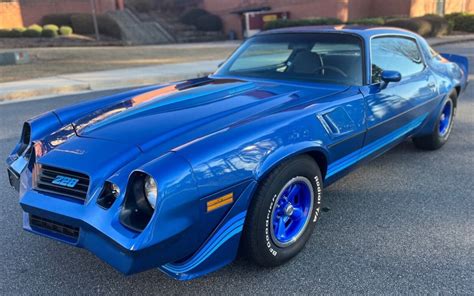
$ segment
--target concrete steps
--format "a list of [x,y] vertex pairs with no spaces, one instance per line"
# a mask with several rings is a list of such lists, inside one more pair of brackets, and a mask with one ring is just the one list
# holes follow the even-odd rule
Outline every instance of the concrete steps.
[[176,43],[201,42],[205,42],[226,40],[226,35],[221,32],[210,31],[206,32],[197,30],[194,26],[187,25],[180,22],[178,17],[174,15],[165,14],[158,11],[152,11],[145,13],[136,12],[131,6],[121,11],[116,11],[107,13],[118,23],[123,35],[123,40],[130,44],[138,45]]
[[218,31],[200,31],[196,29],[196,27],[188,25],[181,23],[178,16],[171,14],[166,14],[159,11],[151,11],[146,14],[148,18],[153,19],[160,23],[165,29],[173,35],[178,43],[199,42],[219,41],[227,39],[225,33]]
[[115,11],[107,13],[118,23],[123,35],[122,39],[128,43],[136,45],[157,44],[173,43],[176,42],[175,38],[158,23],[154,21],[143,21],[136,16],[133,12],[128,9],[124,9],[123,11]]

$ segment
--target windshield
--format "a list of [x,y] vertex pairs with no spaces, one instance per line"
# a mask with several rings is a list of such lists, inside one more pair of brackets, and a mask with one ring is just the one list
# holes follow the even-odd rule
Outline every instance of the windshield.
[[362,85],[363,79],[361,42],[359,38],[347,34],[315,33],[311,34],[305,33],[297,34],[273,34],[257,36],[246,41],[229,59],[218,71],[216,75],[264,78],[341,84],[350,85]]

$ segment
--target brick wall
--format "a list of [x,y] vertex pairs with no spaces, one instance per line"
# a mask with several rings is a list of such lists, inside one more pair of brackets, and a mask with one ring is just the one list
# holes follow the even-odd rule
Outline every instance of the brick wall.
[[[436,0],[411,0],[410,14],[409,15],[413,17],[420,16],[427,14],[432,14],[436,13]],[[445,0],[445,5],[444,10],[445,14],[456,12],[467,12],[474,13],[474,0]]]
[[[276,12],[289,12],[290,18],[295,19],[319,17],[336,17],[344,21],[355,19],[368,17],[389,16],[418,16],[436,12],[436,0],[202,0],[201,6],[207,10],[222,17],[225,31],[234,30],[241,38],[242,26],[240,15],[230,13],[240,9],[252,7],[271,7],[271,11]],[[459,12],[462,11],[474,13],[474,0],[445,0],[445,13]]]
[[393,1],[381,0],[372,0],[370,8],[367,15],[368,17],[389,16],[410,16],[410,8],[414,0],[397,0]]
[[248,7],[267,6],[272,8],[272,11],[279,12],[290,12],[290,18],[294,19],[309,18],[317,16],[324,17],[336,17],[344,20],[348,18],[348,4],[350,0],[259,0],[203,0],[201,6],[205,9],[220,16],[223,20],[224,26],[224,30],[227,32],[231,30],[236,32],[242,38],[242,31],[241,16],[231,13],[239,9]]
[[23,22],[21,13],[19,3],[15,2],[0,2],[0,28],[8,28],[21,27],[23,26]]
[[[24,24],[26,26],[36,23],[40,23],[43,16],[47,14],[60,13],[68,13],[72,12],[83,13],[90,13],[91,11],[90,0],[20,0]],[[96,0],[96,12],[100,14],[117,9],[117,4],[116,0]],[[119,1],[123,3],[123,0]]]
[[[9,28],[13,27],[28,26],[36,23],[40,23],[43,16],[48,14],[77,12],[78,13],[90,13],[91,11],[90,0],[19,0],[16,2],[0,2],[0,28],[3,27]],[[99,14],[118,9],[123,9],[124,5],[124,0],[96,0],[96,11]]]

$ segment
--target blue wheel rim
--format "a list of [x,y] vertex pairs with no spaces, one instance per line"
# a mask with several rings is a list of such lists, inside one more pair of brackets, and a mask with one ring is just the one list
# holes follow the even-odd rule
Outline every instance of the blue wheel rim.
[[439,133],[441,136],[445,136],[448,132],[450,127],[452,116],[452,104],[450,100],[448,100],[444,106],[440,116],[439,123]]
[[285,247],[290,245],[296,241],[303,233],[306,228],[311,216],[314,202],[314,196],[311,182],[306,177],[295,177],[286,184],[280,192],[274,203],[272,212],[271,235],[273,242],[280,247]]

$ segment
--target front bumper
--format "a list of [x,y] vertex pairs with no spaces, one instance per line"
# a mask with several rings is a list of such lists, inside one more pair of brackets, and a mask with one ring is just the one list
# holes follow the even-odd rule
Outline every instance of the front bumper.
[[[246,210],[248,199],[256,183],[250,180],[234,185],[223,193],[220,191],[207,197],[196,199],[189,191],[171,196],[180,198],[163,199],[163,208],[168,209],[153,217],[157,218],[142,232],[135,232],[120,224],[119,217],[123,197],[116,200],[108,210],[98,206],[96,202],[101,190],[92,190],[91,196],[83,203],[75,202],[62,196],[32,189],[32,169],[22,170],[18,178],[13,166],[9,166],[12,184],[19,184],[20,205],[23,210],[23,228],[27,231],[44,236],[86,249],[124,274],[131,274],[158,267],[169,275],[179,279],[189,279],[212,271],[234,260],[239,244],[240,232],[236,232],[231,235],[211,239],[213,231],[219,232],[220,225],[226,226],[228,221],[238,214]],[[236,202],[209,213],[205,213],[206,203],[228,192],[234,192]],[[180,266],[173,263],[181,262],[184,258],[189,258],[190,263]],[[208,240],[217,245],[212,248],[202,242]],[[117,184],[124,184],[125,180],[116,179]],[[201,247],[203,251],[195,252]],[[175,168],[178,162],[173,161]],[[194,253],[198,258],[191,257]],[[96,182],[102,183],[102,179]]]
[[[108,232],[97,228],[80,218],[81,213],[77,210],[75,216],[67,216],[61,214],[60,205],[52,206],[51,202],[62,202],[54,198],[48,197],[34,191],[28,191],[22,199],[20,204],[23,209],[23,228],[30,232],[58,240],[88,250],[124,274],[132,274],[163,265],[174,259],[170,251],[172,248],[172,244],[165,242],[143,249],[135,250],[133,243],[138,234],[128,231],[120,225],[114,225],[120,229],[116,230],[109,229]],[[40,200],[46,198],[51,199],[48,210],[39,206],[32,206],[31,200],[34,199]],[[116,240],[119,230],[123,239],[118,242],[107,235],[112,235]],[[129,243],[125,245],[120,244],[127,239]],[[77,235],[73,232],[73,230],[77,230]],[[46,222],[38,222],[38,220]]]
[[[88,210],[86,206],[58,198],[52,197],[33,190],[27,190],[19,202],[23,210],[23,226],[24,230],[86,249],[121,272],[128,275],[139,272],[178,260],[182,252],[176,252],[176,243],[181,240],[179,235],[170,238],[157,244],[144,248],[139,247],[139,234],[126,228],[119,223],[116,214],[102,209],[94,205],[93,211]],[[44,224],[40,224],[33,219],[47,220]],[[77,228],[77,236],[69,235]]]

